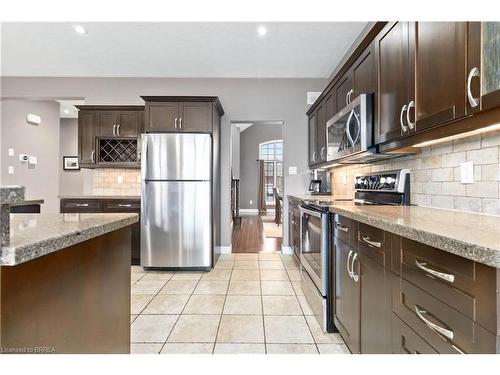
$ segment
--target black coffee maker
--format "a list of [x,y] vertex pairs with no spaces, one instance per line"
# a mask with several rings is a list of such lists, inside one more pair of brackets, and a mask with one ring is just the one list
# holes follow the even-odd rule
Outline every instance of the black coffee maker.
[[315,169],[310,171],[311,173],[311,180],[309,186],[309,190],[310,194],[315,195],[331,195],[331,182],[330,171],[326,169]]

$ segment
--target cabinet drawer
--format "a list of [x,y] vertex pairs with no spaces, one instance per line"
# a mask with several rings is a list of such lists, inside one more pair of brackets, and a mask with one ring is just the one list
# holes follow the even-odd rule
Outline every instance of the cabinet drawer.
[[397,354],[437,354],[437,352],[416,333],[396,316],[395,314],[392,314],[392,353]]
[[493,333],[497,332],[496,305],[497,298],[496,293],[496,270],[493,268],[402,237],[400,256],[400,268],[401,276],[429,293],[434,297],[482,325]]
[[103,206],[104,212],[140,212],[141,206],[141,200],[109,200],[103,202]]
[[357,247],[356,245],[357,239],[357,222],[349,218],[336,214],[334,217],[333,227],[334,229],[334,235],[349,245]]
[[390,268],[391,262],[391,251],[392,237],[391,233],[386,232],[383,230],[370,226],[363,223],[358,223],[358,249],[364,254],[385,267]]
[[102,202],[98,200],[88,199],[61,199],[60,204],[60,209],[61,213],[97,213],[102,212]]
[[461,353],[495,353],[496,347],[496,340],[495,336],[464,315],[458,312],[402,278],[395,278],[393,285],[393,312],[404,322],[436,350],[440,353],[456,354]]

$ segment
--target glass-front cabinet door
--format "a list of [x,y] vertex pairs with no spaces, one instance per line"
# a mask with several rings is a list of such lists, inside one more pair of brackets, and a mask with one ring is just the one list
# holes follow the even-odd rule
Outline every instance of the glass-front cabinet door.
[[471,113],[482,110],[486,110],[500,106],[500,22],[468,22],[468,37],[467,56],[468,64],[467,87],[467,112]]

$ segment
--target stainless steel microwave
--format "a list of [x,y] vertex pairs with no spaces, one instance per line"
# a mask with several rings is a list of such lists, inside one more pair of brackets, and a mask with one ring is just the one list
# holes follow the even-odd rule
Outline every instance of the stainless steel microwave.
[[373,133],[374,124],[373,113],[373,94],[361,94],[335,115],[327,122],[327,162],[360,162],[360,159],[377,152],[371,150],[374,146]]

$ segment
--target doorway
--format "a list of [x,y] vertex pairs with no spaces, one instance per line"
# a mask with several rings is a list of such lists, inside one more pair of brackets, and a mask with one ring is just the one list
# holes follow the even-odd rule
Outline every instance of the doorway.
[[231,123],[231,182],[232,232],[232,253],[281,252],[282,237],[282,212],[284,184],[284,170],[283,121],[240,121]]

